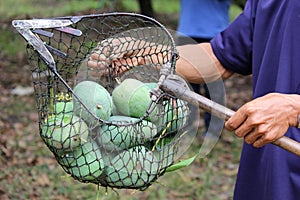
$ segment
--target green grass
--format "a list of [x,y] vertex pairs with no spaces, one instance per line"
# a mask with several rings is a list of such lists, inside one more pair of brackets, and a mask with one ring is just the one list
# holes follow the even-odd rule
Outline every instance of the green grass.
[[69,0],[65,1],[61,0],[16,0],[13,1],[9,0],[2,0],[0,8],[0,14],[2,17],[2,21],[10,20],[16,18],[21,19],[26,18],[49,17],[67,15],[81,11],[84,11],[92,9],[99,9],[100,1],[90,0],[86,0],[82,1],[78,0]]
[[[14,19],[33,18],[44,17],[65,16],[71,14],[85,11],[96,12],[100,12],[104,9],[109,9],[113,11],[120,11],[139,12],[139,8],[138,4],[136,0],[124,0],[120,1],[119,5],[114,6],[113,1],[105,0],[63,0],[13,0],[15,1],[7,0],[2,0],[0,10],[1,21],[8,21]],[[173,13],[177,13],[179,10],[179,0],[171,1],[172,0],[165,1],[153,0],[153,8],[155,12],[168,14]]]
[[[179,0],[162,0],[164,1],[158,0],[152,0],[152,5],[154,12],[159,13],[171,14],[178,13],[179,11]],[[136,0],[120,0],[121,6],[116,6],[115,11],[122,11],[135,12],[139,12],[139,8],[138,1]]]
[[26,43],[24,39],[20,37],[20,35],[15,32],[15,34],[12,34],[12,30],[0,30],[0,49],[6,54],[11,55],[9,56],[15,55],[19,52],[24,52],[25,50]]

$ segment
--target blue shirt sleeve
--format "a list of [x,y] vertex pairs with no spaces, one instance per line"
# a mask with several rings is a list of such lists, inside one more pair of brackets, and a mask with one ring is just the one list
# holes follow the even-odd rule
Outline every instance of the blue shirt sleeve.
[[228,28],[221,32],[212,39],[211,43],[214,53],[223,66],[228,69],[232,71],[243,75],[247,75],[252,74],[252,40],[253,30],[252,23],[253,25],[252,18],[252,1],[248,1],[243,12],[228,26]]

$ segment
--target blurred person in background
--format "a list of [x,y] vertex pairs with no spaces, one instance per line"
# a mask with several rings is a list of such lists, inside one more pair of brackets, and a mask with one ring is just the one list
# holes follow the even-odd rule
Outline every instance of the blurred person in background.
[[[225,29],[229,24],[230,19],[229,14],[229,8],[232,0],[180,0],[180,13],[178,25],[177,30],[177,44],[178,46],[195,43],[199,43],[208,42],[217,34]],[[190,83],[194,91],[199,94],[203,94],[207,97],[220,104],[225,105],[225,92],[222,80],[204,84],[200,84]],[[205,111],[204,116],[205,130],[203,135],[200,136],[202,137],[206,136],[211,137],[219,137],[224,126],[224,120],[218,118]]]

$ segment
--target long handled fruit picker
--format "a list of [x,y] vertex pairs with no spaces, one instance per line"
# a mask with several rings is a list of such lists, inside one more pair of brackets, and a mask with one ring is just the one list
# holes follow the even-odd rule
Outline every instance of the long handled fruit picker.
[[[27,48],[28,61],[31,65],[32,77],[36,97],[39,120],[40,135],[43,140],[63,169],[75,179],[82,182],[94,183],[105,187],[138,189],[143,190],[147,188],[166,172],[188,165],[191,160],[178,161],[191,143],[193,138],[196,134],[198,126],[198,106],[225,120],[232,116],[233,111],[191,91],[186,81],[175,73],[175,67],[177,56],[176,46],[171,34],[162,24],[151,18],[142,15],[130,13],[106,13],[104,14],[61,17],[48,19],[14,20],[12,24],[28,43]],[[278,146],[300,156],[300,144],[285,136],[272,143]]]

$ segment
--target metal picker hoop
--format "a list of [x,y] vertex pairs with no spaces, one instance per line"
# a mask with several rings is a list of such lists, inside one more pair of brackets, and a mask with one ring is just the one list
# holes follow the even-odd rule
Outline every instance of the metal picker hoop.
[[[127,13],[109,13],[105,14],[65,17],[46,19],[20,20],[14,20],[13,25],[28,43],[27,49],[29,61],[32,67],[32,75],[38,108],[40,135],[63,169],[75,179],[84,182],[89,182],[108,187],[119,188],[146,189],[174,163],[181,152],[180,148],[187,145],[182,143],[182,139],[192,127],[186,127],[191,118],[190,105],[170,95],[162,94],[150,99],[150,91],[154,88],[158,91],[159,78],[174,72],[174,68],[177,56],[174,42],[170,33],[159,23],[155,20],[142,15]],[[135,83],[140,85],[137,89],[143,88],[146,94],[126,99],[131,87],[136,87]],[[117,87],[129,79],[138,81],[125,86],[121,89],[128,92],[114,98],[113,94]],[[118,56],[125,58],[126,63],[119,63]],[[156,49],[144,54],[146,49]],[[92,57],[96,54],[98,58]]]

